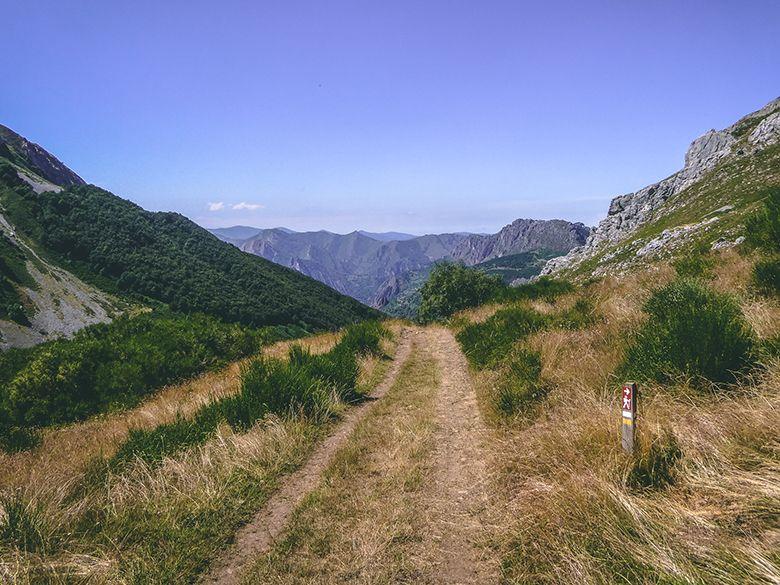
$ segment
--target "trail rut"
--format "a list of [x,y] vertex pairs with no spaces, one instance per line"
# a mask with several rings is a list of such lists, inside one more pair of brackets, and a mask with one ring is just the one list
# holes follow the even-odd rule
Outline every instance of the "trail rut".
[[340,448],[344,445],[356,426],[365,416],[377,400],[381,399],[393,384],[401,368],[408,358],[412,347],[410,329],[404,329],[401,334],[399,346],[389,371],[382,383],[371,393],[371,399],[349,410],[335,431],[320,444],[304,466],[284,479],[279,488],[251,521],[236,533],[233,545],[213,563],[212,567],[201,583],[213,585],[226,585],[238,583],[249,564],[260,555],[267,552],[286,527],[293,512],[306,495],[316,488],[324,471]]

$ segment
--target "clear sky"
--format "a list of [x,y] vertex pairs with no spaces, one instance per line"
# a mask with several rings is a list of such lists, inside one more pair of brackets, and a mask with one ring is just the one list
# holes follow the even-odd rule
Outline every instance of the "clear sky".
[[151,210],[177,210],[205,226],[250,225],[332,230],[493,231],[517,217],[564,218],[593,224],[605,214],[608,200],[667,176],[679,168],[689,142],[707,129],[724,127],[780,95],[780,1],[559,1],[423,0],[208,1],[186,0],[2,0],[0,121],[48,149],[86,179]]

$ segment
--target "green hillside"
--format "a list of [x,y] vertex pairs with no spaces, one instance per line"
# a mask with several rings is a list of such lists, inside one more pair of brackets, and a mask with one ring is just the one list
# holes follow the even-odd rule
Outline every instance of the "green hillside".
[[8,164],[2,168],[0,200],[10,220],[25,237],[38,244],[43,253],[84,280],[112,293],[163,302],[176,311],[209,313],[225,320],[254,326],[293,323],[329,329],[378,314],[374,311],[316,281],[257,257],[241,252],[179,214],[148,212],[136,205],[94,186],[74,186],[61,191],[36,194],[19,179]]
[[548,259],[562,255],[558,252],[552,251],[544,249],[534,250],[534,251],[508,255],[490,260],[474,265],[474,267],[488,274],[500,276],[505,283],[508,284],[517,279],[528,279],[539,274]]

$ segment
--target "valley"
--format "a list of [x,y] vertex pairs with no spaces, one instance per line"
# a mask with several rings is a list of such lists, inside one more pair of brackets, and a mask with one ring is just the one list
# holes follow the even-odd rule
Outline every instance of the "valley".
[[[416,306],[407,300],[413,298],[433,265],[441,261],[459,262],[480,268],[485,262],[485,269],[502,275],[508,283],[517,280],[524,281],[540,273],[544,263],[538,259],[559,256],[584,243],[591,231],[585,225],[561,220],[540,220],[518,219],[493,235],[458,233],[434,234],[419,236],[393,233],[373,234],[357,231],[344,235],[324,231],[299,233],[285,228],[266,229],[252,228],[221,228],[211,232],[245,251],[299,271],[371,306],[404,317],[414,316]],[[510,256],[511,270],[498,270],[498,260]]]
[[[152,212],[84,181],[50,153],[0,126],[0,334],[0,583],[431,583],[780,583],[780,395],[780,99],[718,131],[709,131],[692,143],[679,173],[614,200],[595,229],[562,220],[517,219],[495,234],[329,233],[235,226],[208,231],[177,212]],[[631,380],[639,385],[635,441],[624,447],[621,385]],[[393,319],[377,307],[406,316]]]

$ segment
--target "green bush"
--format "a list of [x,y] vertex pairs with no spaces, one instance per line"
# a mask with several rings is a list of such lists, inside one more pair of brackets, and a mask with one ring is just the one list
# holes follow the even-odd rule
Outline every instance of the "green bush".
[[423,322],[428,322],[448,317],[460,310],[477,306],[492,299],[503,286],[500,277],[488,275],[478,270],[458,264],[444,262],[436,265],[432,270],[428,279],[421,289],[421,301],[417,317]]
[[596,314],[593,301],[587,298],[581,298],[576,300],[573,306],[569,309],[561,311],[550,316],[550,326],[564,329],[575,330],[585,328],[593,324],[596,320]]
[[774,294],[780,294],[780,254],[757,261],[753,269],[753,284],[762,292],[769,295]]
[[716,261],[705,244],[699,244],[685,254],[673,261],[673,266],[678,276],[685,277],[689,277],[710,278]]
[[0,496],[0,543],[28,552],[45,554],[49,546],[51,530],[45,519],[45,515],[39,507],[32,502],[27,500],[17,491]]
[[293,412],[302,412],[315,418],[327,413],[331,398],[335,396],[347,402],[360,398],[357,383],[359,371],[357,356],[380,353],[380,339],[390,333],[378,323],[362,323],[348,327],[342,338],[331,351],[315,356],[298,345],[291,346],[287,361],[260,356],[252,361],[241,370],[241,389],[239,393],[205,405],[191,420],[182,419],[148,430],[134,430],[112,460],[111,466],[120,466],[137,458],[150,462],[156,462],[183,449],[205,442],[216,430],[220,423],[226,423],[236,430],[245,431],[266,415],[271,413],[283,416]]
[[763,207],[756,213],[746,220],[746,243],[749,247],[772,252],[780,252],[780,186],[767,189],[764,193]]
[[674,434],[668,431],[661,435],[654,437],[648,448],[641,449],[635,458],[626,478],[626,483],[630,488],[639,489],[662,489],[670,485],[674,484],[676,463],[682,458],[682,452]]
[[501,309],[483,323],[471,324],[465,327],[457,334],[457,338],[470,364],[479,369],[492,367],[500,363],[509,353],[515,343],[548,324],[548,319],[543,315],[529,308],[518,306]]
[[708,380],[715,383],[734,382],[737,376],[752,365],[755,339],[751,329],[745,320],[737,301],[732,297],[714,292],[698,280],[678,279],[652,295],[644,307],[649,316],[647,323],[634,335],[619,373],[620,377],[646,381],[668,382],[679,376]]
[[24,350],[12,350],[0,356],[0,435],[0,444],[7,450],[16,450],[30,444],[31,429],[81,420],[93,414],[136,404],[140,399],[161,386],[181,380],[255,352],[262,343],[280,337],[274,329],[252,330],[233,324],[229,325],[204,315],[183,316],[164,312],[120,318],[111,323],[92,326],[81,330],[71,340],[57,340]]
[[349,326],[345,331],[338,345],[358,355],[379,355],[381,352],[381,339],[389,337],[390,333],[379,321],[366,321],[361,323]]
[[780,294],[780,187],[774,187],[766,191],[763,208],[746,221],[746,244],[750,247],[766,252],[769,256],[758,261],[754,266],[752,276],[755,287],[765,294]]

